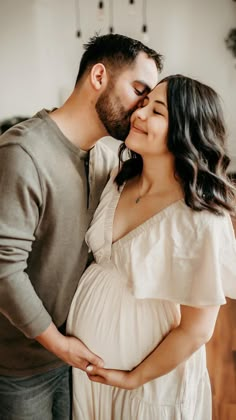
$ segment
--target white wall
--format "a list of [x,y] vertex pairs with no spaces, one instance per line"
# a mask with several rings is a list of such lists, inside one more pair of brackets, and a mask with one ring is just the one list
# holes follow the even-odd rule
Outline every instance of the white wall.
[[[103,22],[97,22],[97,0],[79,0],[81,15],[82,39],[76,38],[75,7],[75,0],[0,0],[0,120],[16,115],[30,115],[43,107],[49,108],[60,105],[70,92],[73,87],[82,51],[82,42],[86,42],[90,36],[100,29],[103,34],[108,31],[109,1],[105,0],[105,18]],[[199,79],[209,84],[219,92],[223,100],[229,133],[229,147],[231,154],[236,156],[236,119],[234,115],[236,108],[236,74],[235,61],[225,46],[224,40],[230,28],[236,27],[236,3],[232,0],[147,0],[147,11],[149,34],[149,45],[166,56],[163,75],[180,72]],[[129,14],[129,0],[113,0],[114,8],[114,26],[116,31],[142,40],[141,28],[142,24],[142,0],[135,0],[134,15]]]

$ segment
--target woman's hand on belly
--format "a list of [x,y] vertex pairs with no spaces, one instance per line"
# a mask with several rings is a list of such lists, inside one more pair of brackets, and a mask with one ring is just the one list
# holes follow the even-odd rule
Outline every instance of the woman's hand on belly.
[[132,390],[140,386],[137,375],[132,371],[128,371],[109,369],[101,368],[91,365],[86,368],[86,373],[91,381],[116,387],[129,390]]

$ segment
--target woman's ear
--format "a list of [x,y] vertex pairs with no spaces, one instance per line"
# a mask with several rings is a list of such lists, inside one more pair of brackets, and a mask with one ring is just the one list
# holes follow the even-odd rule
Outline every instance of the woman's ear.
[[90,72],[90,81],[94,89],[98,91],[101,89],[105,89],[103,88],[106,87],[107,83],[107,72],[105,66],[101,63],[96,63],[92,68]]

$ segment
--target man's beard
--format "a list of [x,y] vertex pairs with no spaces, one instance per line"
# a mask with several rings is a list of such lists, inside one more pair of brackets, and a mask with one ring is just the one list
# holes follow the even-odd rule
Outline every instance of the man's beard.
[[119,98],[112,94],[113,88],[112,86],[108,86],[104,93],[102,93],[98,100],[96,104],[96,108],[99,118],[105,127],[107,131],[110,135],[116,139],[124,141],[128,135],[130,128],[130,117],[133,111],[132,110],[127,111],[121,103]]

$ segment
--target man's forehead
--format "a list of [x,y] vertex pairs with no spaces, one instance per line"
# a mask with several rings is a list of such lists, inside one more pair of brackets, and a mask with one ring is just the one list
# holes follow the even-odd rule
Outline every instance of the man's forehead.
[[140,83],[141,84],[148,87],[149,89],[150,90],[154,88],[158,82],[158,72],[156,64],[154,60],[143,53],[140,53],[136,59],[135,64],[130,69],[130,74],[132,74],[133,80]]

